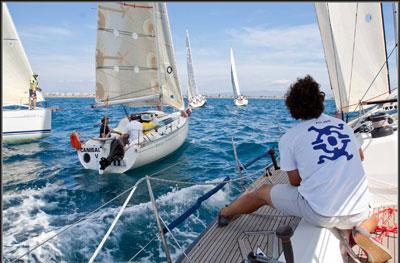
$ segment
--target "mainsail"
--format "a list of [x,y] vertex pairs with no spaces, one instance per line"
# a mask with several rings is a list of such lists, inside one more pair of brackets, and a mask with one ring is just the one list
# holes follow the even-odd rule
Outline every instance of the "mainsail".
[[3,48],[2,52],[3,56],[3,63],[2,70],[3,81],[2,85],[3,89],[3,106],[26,104],[29,104],[29,88],[33,73],[27,57],[17,32],[6,4],[3,1],[2,6],[2,14]]
[[321,3],[315,3],[316,13],[324,49],[327,66],[329,74],[331,87],[334,94],[337,110],[341,112],[349,112],[360,109],[358,104],[362,101],[372,101],[386,99],[390,93],[389,89],[388,72],[386,62],[387,58],[385,44],[381,7],[380,3]]
[[183,100],[180,89],[177,74],[175,58],[169,26],[167,10],[165,4],[160,3],[116,2],[101,2],[98,7],[98,23],[96,57],[96,103],[101,104],[109,104],[128,103],[133,106],[151,106],[165,104],[180,109],[184,108]]
[[198,94],[197,87],[195,82],[193,65],[191,48],[190,44],[189,35],[188,31],[186,31],[186,42],[187,58],[187,62],[188,82],[188,98],[190,99],[196,97]]
[[239,87],[237,75],[236,70],[235,62],[233,53],[233,49],[231,48],[230,52],[231,64],[231,80],[234,94],[234,98],[236,98],[241,95]]

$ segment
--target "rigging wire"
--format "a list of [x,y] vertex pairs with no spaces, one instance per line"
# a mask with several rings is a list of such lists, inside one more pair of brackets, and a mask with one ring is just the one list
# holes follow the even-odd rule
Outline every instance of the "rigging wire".
[[399,43],[396,43],[389,54],[378,72],[373,79],[367,90],[365,92],[363,96],[361,97],[360,102],[359,102],[354,110],[355,112],[362,103],[362,101],[370,89],[381,72],[384,67],[388,62],[388,60],[393,53],[393,51],[397,48],[398,44]]
[[[349,84],[348,101],[350,101],[351,92],[352,82],[352,78],[354,63],[354,55],[355,51],[356,35],[357,30],[358,12],[358,3],[357,1],[356,7],[355,20],[355,24],[353,38],[353,45],[351,65],[350,76]],[[349,114],[347,112],[346,117],[346,123],[348,122],[348,118]]]

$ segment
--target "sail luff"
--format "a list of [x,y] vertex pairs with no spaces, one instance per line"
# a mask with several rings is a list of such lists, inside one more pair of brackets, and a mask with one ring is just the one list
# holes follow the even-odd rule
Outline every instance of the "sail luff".
[[385,32],[385,28],[384,17],[383,12],[382,3],[380,3],[380,9],[382,20],[382,27],[383,35],[384,47],[386,62],[386,68],[388,84],[388,92],[390,95],[391,91],[391,88],[389,72],[387,49],[387,46]]
[[231,79],[234,95],[235,98],[239,97],[241,95],[238,82],[235,63],[234,57],[233,50],[231,47],[230,51],[231,63]]
[[189,34],[187,30],[186,33],[186,40],[187,58],[187,62],[188,82],[188,98],[190,99],[197,96],[198,94],[196,83],[195,84],[194,71],[192,57],[191,47],[189,38]]
[[[343,112],[350,112],[357,109],[361,99],[365,101],[376,99],[385,99],[388,95],[388,89],[387,68],[381,69],[386,61],[386,51],[384,45],[384,38],[382,24],[382,16],[379,3],[316,3],[315,6],[320,31],[331,84],[335,98],[337,108]],[[359,17],[356,25],[354,22],[357,15]],[[370,85],[372,89],[368,89]]]
[[[2,84],[3,89],[2,98],[3,106],[27,104],[29,103],[29,92],[30,82],[32,79],[33,73],[32,69],[19,36],[7,6],[5,2],[2,2],[2,17],[3,57],[2,73],[3,77]],[[43,100],[40,96],[38,101]]]

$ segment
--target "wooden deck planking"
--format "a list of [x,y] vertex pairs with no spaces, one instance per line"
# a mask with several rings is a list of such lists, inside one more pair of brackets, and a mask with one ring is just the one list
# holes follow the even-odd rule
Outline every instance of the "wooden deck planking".
[[[253,213],[248,215],[243,215],[231,222],[228,226],[221,228],[217,227],[216,219],[191,246],[185,252],[193,262],[241,262],[251,250],[255,251],[257,247],[270,256],[277,250],[275,254],[279,255],[282,250],[282,246],[274,234],[268,235],[266,231],[275,231],[278,226],[288,224],[295,230],[301,218],[292,216],[285,216],[279,211],[271,207],[265,206]],[[389,262],[397,262],[398,258],[397,234],[390,234],[383,239],[382,244],[390,250],[393,257]],[[286,173],[280,170],[272,170],[272,175],[269,177],[274,184],[288,183],[288,179]],[[250,185],[245,192],[253,191],[265,183],[270,183],[267,177],[261,176]],[[366,262],[366,255],[355,245],[354,250],[360,258],[361,262]],[[396,213],[389,225],[397,224],[398,220]],[[183,256],[178,259],[178,262],[188,262],[186,258]]]
[[[276,251],[278,247],[279,252],[274,252],[279,254],[281,247],[280,243],[273,233],[263,232],[266,231],[275,231],[277,227],[283,224],[290,224],[294,229],[301,219],[291,216],[285,216],[279,211],[271,207],[265,206],[258,209],[254,214],[243,215],[233,221],[228,226],[218,229],[216,219],[208,228],[203,235],[200,236],[195,244],[187,249],[186,253],[190,258],[192,262],[241,262],[244,257],[252,250],[254,250],[258,247],[269,255],[272,255],[275,243]],[[278,170],[273,170],[271,178],[274,183],[288,183],[288,179],[285,172]],[[266,183],[270,183],[267,177],[262,176],[249,186],[245,192],[251,191]],[[177,261],[187,262],[186,257],[182,257]]]

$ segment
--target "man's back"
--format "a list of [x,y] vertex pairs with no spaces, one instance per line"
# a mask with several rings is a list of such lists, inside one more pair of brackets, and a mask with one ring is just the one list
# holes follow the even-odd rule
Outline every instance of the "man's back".
[[126,129],[125,134],[126,132],[129,136],[129,143],[135,142],[142,136],[143,132],[143,127],[141,122],[135,120],[131,120],[131,122],[130,120],[126,126]]
[[352,129],[344,122],[336,118],[323,114],[318,118],[303,121],[288,131],[281,139],[279,146],[281,158],[281,166],[283,170],[288,171],[298,169],[302,181],[298,189],[299,193],[307,200],[312,208],[318,213],[324,216],[341,216],[355,214],[365,210],[368,206],[367,189],[367,182],[359,154],[359,144]]

